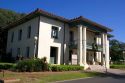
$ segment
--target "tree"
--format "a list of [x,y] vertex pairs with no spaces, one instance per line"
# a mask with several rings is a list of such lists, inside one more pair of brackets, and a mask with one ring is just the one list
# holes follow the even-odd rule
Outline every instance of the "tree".
[[110,56],[112,61],[118,61],[123,60],[123,49],[125,49],[125,43],[119,41],[115,39],[111,39],[113,40],[110,40]]
[[27,14],[21,13],[17,13],[13,11],[5,9],[0,8],[0,27],[3,27],[9,24],[9,23],[13,23],[12,22],[17,20],[25,16]]
[[7,30],[3,28],[2,27],[6,26],[13,22],[14,21],[15,21],[25,16],[26,14],[21,13],[17,13],[13,11],[5,9],[0,8],[0,55],[4,55],[6,53],[6,49],[7,35]]

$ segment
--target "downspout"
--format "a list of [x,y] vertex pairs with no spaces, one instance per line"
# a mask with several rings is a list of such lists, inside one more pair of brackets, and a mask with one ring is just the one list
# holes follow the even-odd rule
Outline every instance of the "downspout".
[[39,44],[38,46],[39,42],[39,36],[40,24],[40,15],[38,18],[38,29],[37,34],[38,38],[37,43],[37,49],[36,58],[38,58],[38,48]]
[[64,47],[65,43],[65,22],[64,25],[64,30],[63,41],[63,63],[64,65],[64,61],[65,51],[65,47],[64,49],[65,45]]

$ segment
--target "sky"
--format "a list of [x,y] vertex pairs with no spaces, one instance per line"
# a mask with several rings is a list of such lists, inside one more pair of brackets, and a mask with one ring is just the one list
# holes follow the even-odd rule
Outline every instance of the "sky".
[[20,13],[29,13],[33,11],[37,8],[39,8],[57,15],[70,19],[75,17],[82,16],[98,23],[108,27],[114,30],[110,33],[115,36],[114,38],[122,42],[125,42],[125,0],[0,0],[0,8],[8,9],[13,10]]

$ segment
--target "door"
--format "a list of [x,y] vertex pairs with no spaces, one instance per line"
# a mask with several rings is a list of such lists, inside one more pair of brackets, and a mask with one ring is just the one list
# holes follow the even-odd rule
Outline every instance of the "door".
[[58,59],[57,61],[58,57],[58,48],[56,47],[50,47],[50,63],[53,64],[57,64],[57,63]]

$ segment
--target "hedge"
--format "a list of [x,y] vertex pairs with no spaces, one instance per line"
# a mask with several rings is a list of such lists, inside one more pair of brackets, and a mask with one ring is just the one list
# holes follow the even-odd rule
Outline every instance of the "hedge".
[[114,64],[110,66],[110,68],[117,69],[125,69],[125,64],[123,65],[116,65]]
[[7,70],[12,68],[16,65],[12,63],[0,63],[0,70],[5,69],[3,70]]
[[48,64],[46,63],[45,62],[43,59],[34,59],[36,60],[32,59],[28,59],[30,60],[23,60],[18,62],[16,66],[16,70],[20,72],[32,72],[43,71],[47,71],[48,69]]
[[82,66],[72,65],[51,65],[48,67],[52,70],[50,71],[74,71],[83,70],[83,67]]
[[0,69],[9,69],[13,71],[26,72],[31,72],[46,71],[74,71],[83,70],[83,67],[82,66],[74,65],[50,65],[46,63],[46,59],[44,58],[42,59],[37,59],[33,60],[35,59],[22,60],[16,63],[17,64],[9,63],[0,63]]

